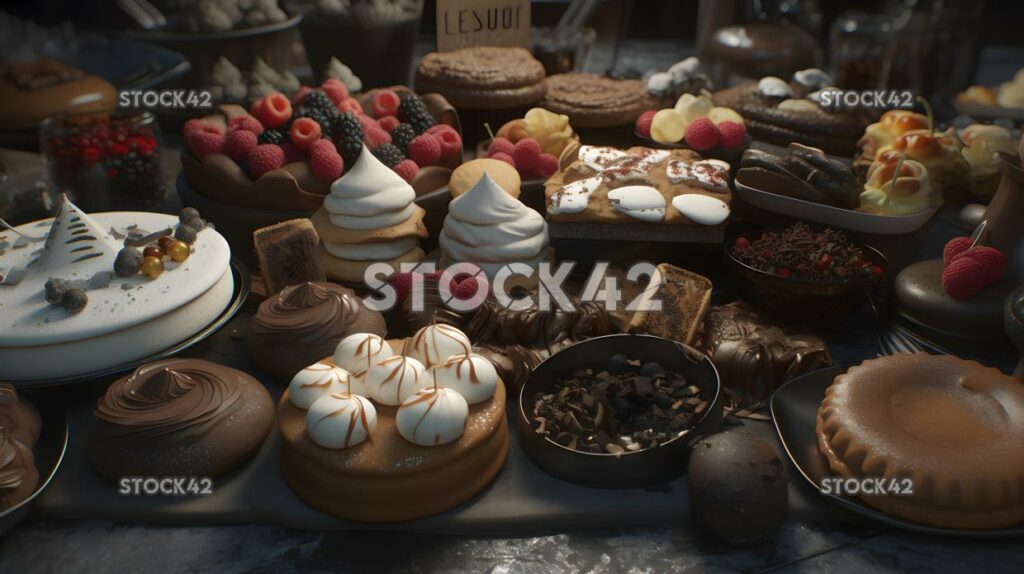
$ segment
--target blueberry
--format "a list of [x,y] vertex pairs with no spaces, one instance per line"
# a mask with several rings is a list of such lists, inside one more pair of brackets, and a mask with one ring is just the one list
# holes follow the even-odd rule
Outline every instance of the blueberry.
[[180,211],[179,216],[179,221],[184,222],[191,219],[200,218],[200,212],[196,209],[192,207],[186,207]]
[[643,364],[640,370],[640,374],[647,377],[653,377],[664,372],[662,367],[659,363],[651,361]]
[[608,371],[611,373],[623,373],[629,370],[628,357],[624,354],[619,353],[611,356],[608,362]]
[[140,268],[143,255],[137,248],[128,246],[121,249],[117,255],[114,262],[114,273],[120,277],[130,277],[138,273]]

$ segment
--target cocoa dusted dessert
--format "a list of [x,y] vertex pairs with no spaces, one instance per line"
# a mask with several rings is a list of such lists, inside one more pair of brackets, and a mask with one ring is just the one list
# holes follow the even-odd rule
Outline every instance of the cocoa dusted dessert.
[[309,219],[295,219],[256,230],[253,234],[253,241],[262,278],[267,295],[278,293],[288,286],[308,282],[325,281],[325,274],[317,259],[317,252],[321,241]]
[[892,355],[862,362],[834,380],[818,410],[816,428],[819,449],[833,472],[840,477],[861,479],[881,477],[908,482],[909,489],[901,489],[901,495],[860,495],[865,503],[901,519],[934,527],[978,530],[1015,527],[1024,524],[1024,387],[1019,380],[973,361],[962,360],[954,356],[920,353]]
[[726,411],[753,412],[764,406],[773,392],[785,382],[793,377],[831,365],[831,358],[824,340],[813,334],[793,327],[772,323],[742,300],[725,305],[712,307],[708,312],[697,347],[704,351],[714,364],[722,380]]
[[368,308],[351,289],[333,283],[319,282],[307,282],[288,287],[261,303],[258,311],[253,318],[249,343],[250,356],[259,367],[280,378],[289,379],[303,368],[332,353],[339,342],[347,336],[356,333],[371,333],[382,336],[387,332],[383,317],[378,311]]
[[166,359],[141,366],[131,374],[114,382],[99,400],[87,436],[87,447],[92,465],[101,476],[115,482],[125,476],[155,476],[164,477],[187,476],[216,478],[235,469],[257,452],[273,426],[273,402],[267,390],[259,381],[238,370],[200,359]]
[[35,464],[33,449],[40,435],[40,417],[33,405],[21,398],[10,384],[0,384],[0,513],[20,503],[33,493],[39,481],[39,474]]
[[606,128],[632,124],[645,111],[657,107],[659,101],[648,93],[642,80],[616,79],[590,73],[571,72],[547,77],[547,93],[538,106],[555,113],[567,115],[572,125],[577,128]]
[[641,363],[622,354],[610,356],[606,370],[582,369],[575,371],[568,378],[557,380],[548,392],[539,392],[532,398],[533,406],[530,416],[534,431],[569,449],[595,454],[620,454],[653,448],[677,438],[691,428],[709,405],[697,386],[689,384],[684,376],[672,371],[665,371],[658,362]]

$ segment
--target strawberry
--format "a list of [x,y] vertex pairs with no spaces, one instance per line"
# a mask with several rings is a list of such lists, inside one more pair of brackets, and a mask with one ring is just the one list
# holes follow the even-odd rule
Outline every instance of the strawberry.
[[941,281],[943,288],[950,297],[959,300],[969,299],[982,290],[986,285],[987,273],[981,262],[969,257],[962,257],[951,262],[943,271]]
[[718,129],[710,119],[706,117],[700,117],[689,124],[686,128],[684,138],[686,144],[690,147],[699,151],[711,149],[719,145],[721,138],[721,134]]
[[947,242],[943,251],[943,260],[945,265],[947,265],[960,254],[972,247],[974,241],[969,237],[956,237]]
[[1001,278],[1006,269],[1006,261],[1002,252],[992,247],[986,246],[975,246],[952,257],[951,262],[964,258],[969,258],[974,260],[981,264],[986,286],[993,284]]

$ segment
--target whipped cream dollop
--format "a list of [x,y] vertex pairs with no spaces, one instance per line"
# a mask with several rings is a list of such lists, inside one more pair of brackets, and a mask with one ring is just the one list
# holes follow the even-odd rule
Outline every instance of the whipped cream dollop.
[[322,362],[318,362],[299,371],[293,378],[289,386],[289,396],[292,404],[301,409],[309,409],[314,402],[327,394],[350,393],[350,374],[342,368]]
[[315,401],[306,412],[307,431],[311,439],[317,444],[325,448],[340,449],[352,447],[365,441],[377,427],[377,415],[375,407],[369,400],[361,396],[344,393],[332,393],[323,396]]
[[374,230],[394,226],[407,221],[414,213],[415,191],[403,178],[383,164],[364,146],[356,162],[348,172],[332,184],[330,194],[325,198],[324,207],[332,224],[342,229],[357,230]]
[[468,405],[466,399],[455,390],[434,386],[422,390],[405,400],[397,410],[395,421],[396,427],[400,435],[411,443],[423,446],[439,446],[452,442],[463,435],[468,417]]
[[488,174],[484,173],[480,180],[467,192],[451,201],[448,214],[439,237],[443,265],[459,262],[470,262],[476,264],[491,278],[506,264],[516,262],[525,263],[535,268],[545,256],[549,241],[547,225],[542,216],[503,190]]
[[450,356],[444,363],[434,366],[431,370],[434,385],[454,390],[464,397],[469,405],[478,404],[488,400],[494,395],[498,379],[497,371],[491,362],[482,356],[474,354]]
[[618,188],[608,192],[608,198],[612,208],[616,211],[645,222],[659,222],[665,218],[666,210],[666,201],[663,195],[654,187],[643,185],[633,185]]
[[414,358],[399,355],[395,355],[380,361],[368,370],[364,377],[364,386],[371,398],[383,405],[398,406],[405,400],[417,392],[430,385],[428,379],[424,378],[425,367],[421,362]]
[[961,137],[964,146],[960,152],[970,165],[972,175],[977,176],[992,174],[999,171],[1002,162],[1000,152],[1013,154],[1014,150],[1014,142],[1010,132],[1002,126],[979,124],[972,124],[963,130]]
[[796,83],[809,88],[820,89],[830,86],[832,82],[831,76],[826,72],[817,68],[809,68],[794,72],[793,79]]

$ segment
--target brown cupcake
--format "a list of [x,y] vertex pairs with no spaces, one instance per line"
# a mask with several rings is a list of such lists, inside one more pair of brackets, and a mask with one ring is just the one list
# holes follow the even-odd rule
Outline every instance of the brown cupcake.
[[287,287],[262,303],[253,319],[249,344],[250,355],[258,366],[277,377],[290,380],[297,372],[327,356],[332,355],[341,339],[353,333],[371,333],[382,336],[387,332],[383,317],[378,311],[368,308],[351,289],[335,284],[323,282],[309,282],[303,284]]
[[621,80],[593,74],[572,72],[550,76],[547,80],[548,90],[539,107],[570,116],[570,124],[575,128],[599,128],[632,125],[643,112],[658,107],[658,102],[649,93],[641,80]]
[[545,72],[542,64],[526,49],[515,47],[498,47],[478,46],[446,52],[432,52],[423,57],[417,70],[415,81],[416,90],[420,93],[436,92],[442,95],[458,109],[465,137],[471,141],[484,138],[483,122],[488,122],[495,128],[514,118],[522,117],[526,110],[542,99],[546,93]]
[[257,452],[273,426],[274,408],[270,394],[260,382],[241,371],[200,359],[168,359],[144,365],[131,374],[114,382],[99,400],[87,438],[87,447],[92,465],[101,476],[115,482],[124,477],[218,477],[234,469]]

